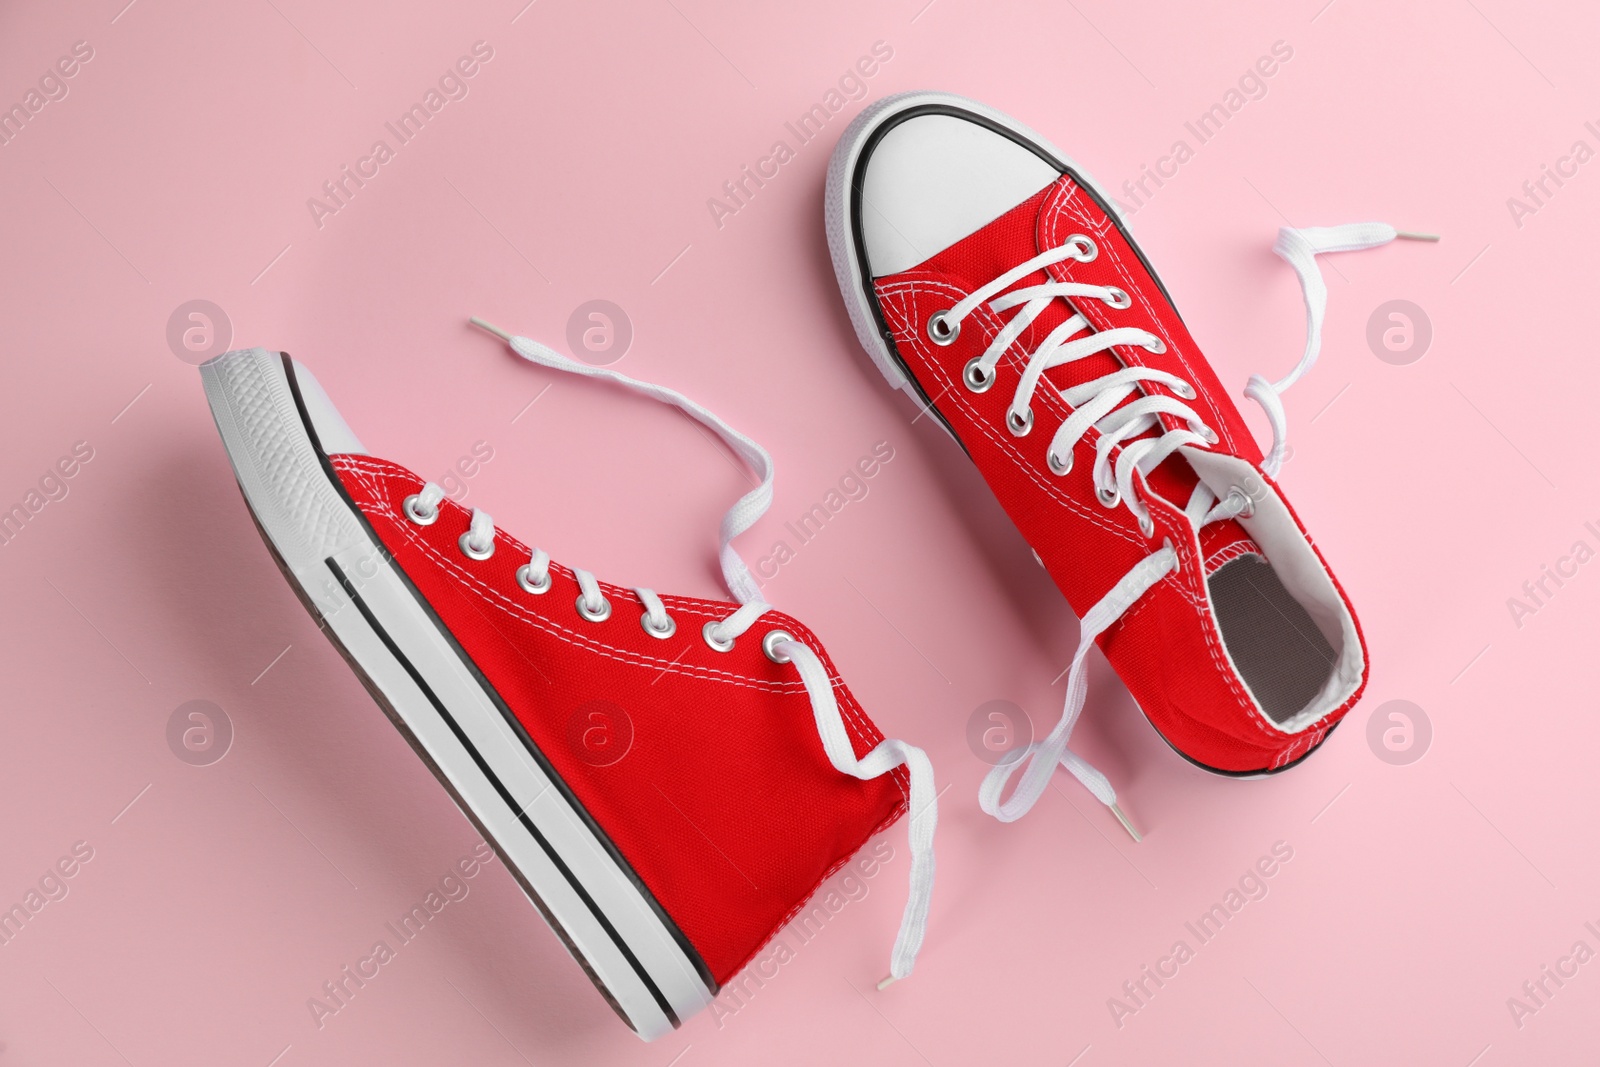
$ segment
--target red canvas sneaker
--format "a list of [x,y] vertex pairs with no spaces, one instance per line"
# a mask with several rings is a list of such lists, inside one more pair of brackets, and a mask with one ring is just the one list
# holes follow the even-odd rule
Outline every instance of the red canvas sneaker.
[[206,394],[248,506],[283,574],[388,715],[487,840],[617,1013],[644,1039],[655,1038],[702,1008],[868,839],[909,811],[911,893],[892,956],[891,979],[909,973],[922,939],[933,876],[934,792],[923,751],[881,735],[843,683],[816,637],[799,622],[768,607],[730,541],[761,517],[772,497],[773,464],[762,448],[680,394],[570,360],[528,339],[507,337],[516,352],[539,365],[609,380],[676,406],[718,434],[763,480],[728,512],[721,527],[721,563],[736,604],[614,586],[526,546],[402,466],[367,453],[308,370],[285,355],[258,349],[225,353],[201,367]]
[[[1366,650],[1352,607],[1275,481],[1284,453],[1285,414],[1279,397],[1315,360],[1326,292],[1313,257],[1320,253],[1373,247],[1398,236],[1385,224],[1282,231],[1275,250],[1295,268],[1304,288],[1310,324],[1301,362],[1278,383],[1254,376],[1245,392],[1264,406],[1274,431],[1273,448],[1264,456],[1107,196],[1067,157],[1018,123],[980,104],[940,93],[909,93],[877,102],[851,124],[832,158],[826,188],[826,229],[839,282],[859,339],[885,377],[936,416],[973,461],[1082,620],[1062,718],[1048,736],[991,772],[979,797],[985,810],[1008,822],[1032,807],[1059,761],[1115,811],[1115,795],[1107,781],[1066,746],[1085,696],[1084,656],[1097,642],[1159,734],[1190,761],[1222,774],[1250,776],[1283,770],[1313,751],[1355,703],[1368,676]],[[1004,784],[1018,767],[1027,767],[1010,799],[1001,800]]]

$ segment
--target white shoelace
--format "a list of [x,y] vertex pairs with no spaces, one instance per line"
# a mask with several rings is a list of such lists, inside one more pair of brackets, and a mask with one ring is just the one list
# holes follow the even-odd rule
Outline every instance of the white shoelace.
[[[834,769],[862,780],[874,779],[905,765],[908,775],[909,895],[892,952],[890,974],[878,984],[880,989],[910,974],[925,935],[935,871],[932,847],[937,819],[937,801],[931,764],[922,749],[896,739],[886,739],[858,760],[827,671],[816,653],[784,631],[772,630],[763,638],[762,649],[775,662],[793,664],[808,694],[822,745]],[[679,409],[715,433],[761,477],[761,483],[738,499],[721,520],[719,556],[726,584],[740,606],[726,618],[708,623],[701,634],[711,648],[725,652],[769,610],[748,567],[730,543],[765,514],[773,498],[774,465],[768,453],[757,443],[732,428],[713,413],[674,390],[572,360],[535,341],[510,334],[476,317],[471,323],[505,340],[519,356],[547,368],[609,381]],[[495,528],[489,514],[474,508],[468,530],[460,538],[461,551],[474,558],[485,558],[493,552]],[[576,610],[589,621],[608,619],[612,609],[591,573],[574,568],[580,591]],[[669,637],[677,628],[658,596],[647,588],[634,591],[644,609],[640,622],[652,636]],[[551,589],[550,556],[537,548],[517,573],[518,584],[528,593],[541,594]],[[412,521],[426,524],[436,520],[444,491],[429,482],[403,506]]]
[[[1108,509],[1126,505],[1148,538],[1155,526],[1134,485],[1135,472],[1146,475],[1181,447],[1209,448],[1219,437],[1185,401],[1196,398],[1196,387],[1173,373],[1132,365],[1060,392],[1073,411],[1055,432],[1046,456],[1050,471],[1063,476],[1073,467],[1073,447],[1093,428],[1099,433],[1091,475],[1099,502]],[[1063,714],[1046,737],[1010,754],[985,777],[979,791],[980,808],[1001,821],[1012,822],[1034,807],[1059,762],[1115,815],[1137,842],[1140,836],[1119,806],[1107,777],[1067,747],[1088,693],[1083,667],[1091,644],[1148,590],[1179,567],[1177,555],[1169,541],[1132,568],[1082,619],[1079,645],[1070,664]],[[964,319],[985,303],[996,314],[1019,307],[982,355],[969,362],[962,374],[967,389],[984,392],[995,383],[998,363],[1019,335],[1058,297],[1099,300],[1115,310],[1130,307],[1132,298],[1120,288],[1054,280],[1006,292],[1019,280],[1067,258],[1089,263],[1099,252],[1093,241],[1080,233],[995,278],[927,321],[928,336],[938,345],[953,343]],[[1361,223],[1327,228],[1281,229],[1273,250],[1296,270],[1308,312],[1305,353],[1290,373],[1275,383],[1253,374],[1244,392],[1264,409],[1273,430],[1274,442],[1261,467],[1270,477],[1279,473],[1286,447],[1287,417],[1280,396],[1313,365],[1319,353],[1327,290],[1315,257],[1320,254],[1371,248],[1399,238],[1438,240],[1434,235],[1402,233],[1383,223]],[[1163,339],[1143,329],[1119,326],[1096,333],[1082,314],[1074,314],[1049,333],[1029,357],[1006,415],[1007,428],[1018,437],[1033,429],[1032,398],[1045,371],[1124,345],[1137,345],[1156,353],[1166,351]],[[1237,488],[1221,501],[1200,481],[1184,510],[1195,529],[1254,511],[1248,495]],[[1159,427],[1162,412],[1183,421],[1183,426],[1150,436],[1139,436]],[[1143,382],[1165,386],[1177,395],[1143,395]],[[1020,768],[1024,774],[1009,799],[1001,800],[1008,780]]]

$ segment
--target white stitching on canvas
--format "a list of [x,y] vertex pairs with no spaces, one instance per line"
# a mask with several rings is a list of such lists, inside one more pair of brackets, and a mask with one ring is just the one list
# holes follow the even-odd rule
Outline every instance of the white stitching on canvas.
[[[1103,239],[1110,230],[1106,224],[1096,224],[1079,201],[1080,187],[1064,176],[1063,181],[1071,184],[1071,191],[1063,194],[1060,185],[1046,208],[1045,224],[1047,240],[1053,245],[1058,242],[1059,232],[1057,226],[1063,217],[1070,216],[1080,227],[1092,229]],[[1076,308],[1099,329],[1108,329],[1112,326],[1108,312],[1091,301],[1084,301],[1085,306]],[[1170,339],[1169,351],[1183,367],[1189,381],[1199,389],[1199,379],[1184,353],[1184,347],[1175,337]],[[1206,402],[1216,416],[1218,432],[1230,452],[1237,454],[1237,449],[1226,421],[1211,398],[1207,395]],[[1100,250],[1110,257],[1124,277],[1132,274],[1115,242],[1102,239]],[[1160,322],[1161,318],[1141,286],[1129,286],[1153,321]],[[1150,363],[1137,353],[1124,353],[1124,359],[1131,359],[1139,365],[1147,367]]]
[[[727,683],[786,696],[804,692],[803,682],[772,682],[740,676],[724,670],[653,659],[597,643],[528,610],[481,581],[427,543],[395,511],[380,481],[398,484],[407,494],[420,484],[408,471],[404,477],[392,465],[366,457],[342,455],[330,458],[337,468],[348,471],[369,490],[379,512],[428,558],[469,587],[478,591],[487,604],[570,645],[581,647],[626,664]],[[829,676],[842,712],[854,728],[851,735],[869,749],[884,739],[882,734],[871,721],[830,663]],[[663,603],[679,614],[708,620],[723,618],[733,606],[663,594]],[[795,632],[795,636],[816,647],[821,644],[809,630],[793,617],[777,612],[774,622]],[[520,555],[530,550],[504,531],[496,531]],[[625,588],[602,582],[600,587],[609,596],[630,596]],[[903,773],[895,778],[898,787],[908,796],[908,781]],[[568,568],[552,563],[553,570],[570,572]]]
[[[917,316],[914,310],[908,315],[901,315],[896,344],[908,343],[940,388],[933,395],[941,395],[966,416],[965,421],[995,444],[1030,481],[1063,507],[1101,529],[1136,544],[1143,542],[1143,536],[1127,523],[1113,521],[1120,517],[1101,509],[1096,510],[1070,496],[1058,485],[1045,478],[1011,441],[1004,437],[966,399],[956,380],[922,343],[920,329],[905,324]],[[930,291],[959,299],[960,289],[950,284],[930,279],[914,279],[883,287],[882,295],[915,296]],[[1001,329],[998,317],[986,307],[975,310],[973,317],[982,320],[990,338]],[[1050,390],[1042,390],[1037,394],[1046,404],[1059,405],[1065,419],[1065,402],[1057,395],[1052,398]],[[1006,357],[1009,365],[1016,366],[1018,356],[1009,350]]]

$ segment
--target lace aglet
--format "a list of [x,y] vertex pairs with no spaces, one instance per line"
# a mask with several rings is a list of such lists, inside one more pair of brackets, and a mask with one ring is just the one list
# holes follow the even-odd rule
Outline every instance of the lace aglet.
[[1402,231],[1396,230],[1396,238],[1399,239],[1434,242],[1439,242],[1442,235],[1411,231]]
[[1117,803],[1113,802],[1107,806],[1124,828],[1130,835],[1136,844],[1142,841],[1141,835]]
[[877,991],[882,991],[898,980],[891,974],[886,976],[876,984]]
[[509,342],[513,339],[513,335],[478,317],[474,316],[469,319],[470,323],[475,326],[497,336],[506,341]]

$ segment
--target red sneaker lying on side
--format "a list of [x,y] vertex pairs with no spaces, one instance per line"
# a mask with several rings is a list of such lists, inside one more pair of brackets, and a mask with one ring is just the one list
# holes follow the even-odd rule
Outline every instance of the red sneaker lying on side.
[[[1281,233],[1277,250],[1300,274],[1311,318],[1307,351],[1295,371],[1277,384],[1255,377],[1246,392],[1264,405],[1276,431],[1272,452],[1263,454],[1111,203],[1067,157],[1014,121],[972,101],[937,93],[908,93],[873,104],[846,131],[829,167],[826,227],[839,283],[859,338],[885,377],[938,417],[972,460],[1083,621],[1063,718],[1029,753],[995,768],[980,795],[985,809],[1008,822],[1032,807],[1059,761],[1113,808],[1116,796],[1104,778],[1066,746],[1084,698],[1083,657],[1094,640],[1161,736],[1190,761],[1223,774],[1254,775],[1285,769],[1315,749],[1358,699],[1367,677],[1367,655],[1352,607],[1275,481],[1285,445],[1280,395],[1315,359],[1325,296],[1314,255],[1383,244],[1397,233],[1382,223]],[[1028,767],[1011,798],[1000,801],[1004,783],[1021,766]]]
[[567,359],[525,338],[509,338],[518,354],[546,366],[608,379],[675,405],[716,432],[764,478],[723,520],[722,562],[735,604],[604,584],[514,540],[481,511],[461,508],[408,469],[367,453],[305,367],[262,349],[225,353],[201,367],[206,394],[250,511],[284,574],[386,712],[489,842],[616,1011],[645,1040],[659,1036],[702,1008],[867,840],[910,809],[912,891],[892,961],[892,977],[908,974],[922,938],[933,874],[934,805],[931,770],[921,750],[883,738],[850,694],[811,631],[760,602],[756,584],[728,542],[758,519],[772,496],[772,463],[762,448],[677,394]]

